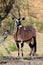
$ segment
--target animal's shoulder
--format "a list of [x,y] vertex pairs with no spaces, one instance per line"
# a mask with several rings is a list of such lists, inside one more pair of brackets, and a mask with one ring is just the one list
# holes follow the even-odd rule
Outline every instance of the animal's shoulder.
[[27,31],[31,31],[32,27],[33,26],[23,26],[19,29],[22,30]]

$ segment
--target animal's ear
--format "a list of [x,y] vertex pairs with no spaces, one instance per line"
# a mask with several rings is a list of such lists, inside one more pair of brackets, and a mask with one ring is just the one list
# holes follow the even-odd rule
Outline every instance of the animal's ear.
[[23,17],[22,20],[25,20],[25,17]]

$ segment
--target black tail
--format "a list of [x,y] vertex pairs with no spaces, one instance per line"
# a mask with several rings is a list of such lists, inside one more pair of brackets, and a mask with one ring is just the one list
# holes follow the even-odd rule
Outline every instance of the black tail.
[[34,37],[34,43],[35,51],[36,53],[36,37]]

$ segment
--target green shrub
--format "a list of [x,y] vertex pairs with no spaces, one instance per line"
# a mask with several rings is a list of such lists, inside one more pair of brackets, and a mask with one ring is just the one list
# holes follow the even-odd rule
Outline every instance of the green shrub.
[[30,17],[29,21],[29,25],[33,26],[34,24],[34,22]]
[[8,47],[9,51],[16,51],[17,49],[15,44],[11,41],[10,42],[10,43]]
[[0,56],[1,60],[3,58],[3,54],[0,49]]
[[42,32],[43,30],[43,20],[42,22],[37,20],[35,21],[31,18],[29,19],[28,19],[21,23],[25,26],[27,25],[34,26],[34,23],[36,28],[37,28],[38,32]]
[[6,45],[4,45],[5,49],[9,55],[11,51],[16,51],[17,49],[15,43],[13,41],[12,37],[10,35],[6,40],[7,43],[4,44],[7,44],[8,43],[7,47]]
[[0,28],[0,35],[2,32],[2,28]]
[[43,22],[36,21],[35,24],[36,22],[36,28],[37,26],[38,32],[39,32],[43,31]]
[[8,54],[10,54],[10,50],[7,48],[4,49],[6,50]]
[[15,45],[13,46],[14,45],[11,46],[10,44],[9,49],[11,51],[16,51],[17,49]]
[[31,18],[29,19],[25,20],[21,23],[25,26],[28,25],[33,26],[34,23],[32,19]]
[[3,30],[9,30],[9,34],[12,33],[14,25],[14,23],[11,18],[6,19],[8,18],[6,18],[3,22],[2,24],[4,24],[2,26]]

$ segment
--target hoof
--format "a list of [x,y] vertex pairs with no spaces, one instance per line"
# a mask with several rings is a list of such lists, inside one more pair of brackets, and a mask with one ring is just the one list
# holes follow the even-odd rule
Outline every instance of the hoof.
[[22,57],[21,59],[23,60],[25,58]]
[[31,56],[31,53],[28,55]]
[[18,56],[18,59],[20,59],[20,56]]

